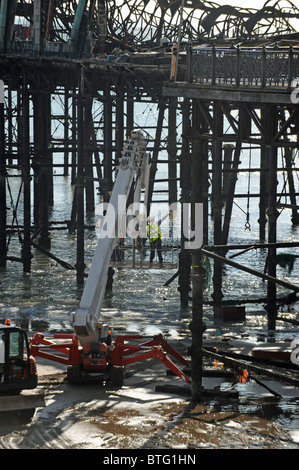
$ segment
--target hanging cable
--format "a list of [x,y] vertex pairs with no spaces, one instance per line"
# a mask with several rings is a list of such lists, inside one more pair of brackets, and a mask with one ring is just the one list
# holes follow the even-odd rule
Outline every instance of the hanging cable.
[[248,179],[247,198],[247,208],[246,217],[245,230],[251,230],[251,226],[249,221],[250,217],[250,191],[251,173],[251,146],[250,144],[249,159],[249,170]]

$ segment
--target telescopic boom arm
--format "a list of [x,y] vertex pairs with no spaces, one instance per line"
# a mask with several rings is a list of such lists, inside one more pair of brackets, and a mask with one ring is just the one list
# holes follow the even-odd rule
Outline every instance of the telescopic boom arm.
[[108,326],[104,325],[99,322],[101,309],[107,282],[108,271],[112,253],[117,244],[119,236],[124,235],[118,233],[121,222],[123,222],[126,212],[128,197],[133,187],[135,190],[134,202],[138,198],[140,203],[141,187],[145,188],[145,195],[147,190],[149,175],[149,154],[146,153],[146,141],[141,131],[133,131],[131,136],[126,143],[120,160],[120,164],[107,210],[99,236],[97,248],[92,262],[79,307],[72,317],[73,326],[80,343],[83,346],[88,343],[98,342],[102,339],[106,338],[108,333]]

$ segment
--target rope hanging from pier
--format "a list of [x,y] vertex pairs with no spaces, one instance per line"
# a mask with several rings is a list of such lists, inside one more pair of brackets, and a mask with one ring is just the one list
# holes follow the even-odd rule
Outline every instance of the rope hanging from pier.
[[251,172],[251,146],[250,144],[249,159],[249,170],[248,179],[247,198],[247,208],[246,217],[245,230],[247,230],[251,231],[251,226],[249,221],[250,219],[250,198]]

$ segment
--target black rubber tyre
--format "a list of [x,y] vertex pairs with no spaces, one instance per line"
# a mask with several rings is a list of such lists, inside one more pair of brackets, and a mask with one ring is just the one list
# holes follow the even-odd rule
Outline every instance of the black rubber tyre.
[[124,367],[120,366],[112,366],[110,374],[110,378],[113,385],[116,386],[120,387],[123,385],[124,381],[125,371]]
[[81,366],[69,366],[67,369],[67,380],[68,382],[73,384],[77,384],[82,382],[82,371],[80,367]]

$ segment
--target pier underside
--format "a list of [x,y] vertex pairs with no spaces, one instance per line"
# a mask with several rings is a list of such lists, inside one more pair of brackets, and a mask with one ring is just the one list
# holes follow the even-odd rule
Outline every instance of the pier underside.
[[[298,305],[298,276],[277,275],[279,263],[297,262],[299,243],[295,230],[299,223],[298,185],[299,81],[299,34],[296,28],[298,8],[290,2],[268,2],[259,10],[217,6],[211,2],[153,2],[151,11],[147,2],[128,1],[80,0],[69,2],[47,0],[0,0],[0,77],[4,85],[4,97],[0,98],[0,267],[9,272],[11,263],[19,263],[24,273],[32,273],[32,259],[41,253],[76,274],[78,286],[84,284],[88,264],[86,260],[86,235],[94,232],[104,204],[109,200],[124,142],[133,129],[141,128],[147,135],[151,161],[150,182],[146,205],[147,212],[164,213],[170,205],[177,203],[176,222],[180,227],[177,237],[173,237],[173,218],[163,242],[165,254],[163,266],[156,261],[150,266],[148,242],[144,252],[124,245],[122,261],[111,261],[112,269],[156,269],[171,270],[164,282],[178,282],[181,307],[193,306],[191,327],[195,360],[193,364],[194,389],[198,390],[196,379],[201,369],[201,339],[204,331],[203,296],[211,272],[211,294],[209,301],[216,319],[222,318],[223,307],[230,300],[223,288],[223,279],[227,265],[240,277],[245,272],[267,283],[266,296],[260,302],[266,312],[269,330],[275,330],[280,298],[277,294],[277,285],[284,288],[283,296],[294,306]],[[52,216],[57,178],[63,176],[73,190],[69,218],[55,221]],[[69,262],[57,255],[50,234],[58,232],[76,237],[76,258]],[[192,249],[186,248],[186,235],[183,231],[183,203],[190,207],[193,229],[202,232],[202,244]],[[234,259],[251,250],[266,250],[264,271]],[[234,223],[233,208],[239,207],[246,239],[236,242],[230,235]],[[284,237],[280,214],[283,210],[295,232],[294,237]],[[195,226],[197,203],[203,207],[201,226]],[[259,226],[250,240],[247,236],[255,222]],[[241,305],[246,299],[240,294],[238,301]]]

